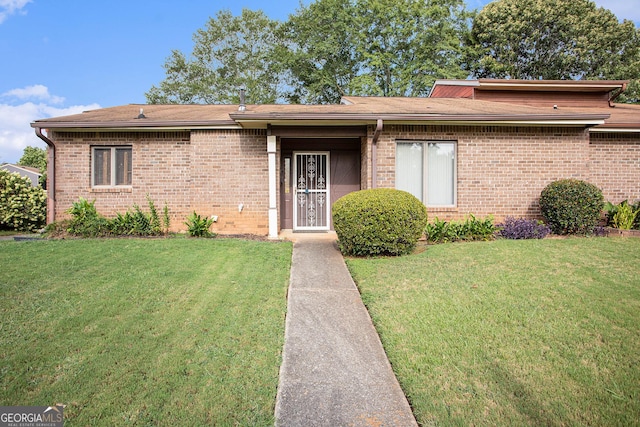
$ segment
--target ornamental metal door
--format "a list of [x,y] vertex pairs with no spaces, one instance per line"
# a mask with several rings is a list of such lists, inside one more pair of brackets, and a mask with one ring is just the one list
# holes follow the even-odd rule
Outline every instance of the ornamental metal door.
[[330,174],[329,167],[329,152],[316,152],[314,153],[294,153],[294,166],[295,188],[294,193],[295,197],[294,210],[294,230],[330,230],[330,197],[329,190],[330,186],[329,179]]

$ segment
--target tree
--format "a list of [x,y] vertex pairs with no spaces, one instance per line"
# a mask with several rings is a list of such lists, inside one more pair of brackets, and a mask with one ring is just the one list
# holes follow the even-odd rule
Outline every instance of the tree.
[[32,167],[39,169],[41,175],[39,179],[39,185],[44,189],[46,189],[47,175],[47,152],[45,149],[37,147],[27,146],[24,150],[22,156],[18,162],[18,165]]
[[290,73],[292,90],[287,98],[292,102],[335,103],[344,95],[413,96],[426,94],[436,78],[464,78],[467,74],[461,67],[463,45],[461,40],[469,30],[469,13],[465,11],[463,0],[318,0],[297,11],[285,25],[286,57]]
[[45,172],[47,167],[47,154],[45,149],[37,147],[27,146],[24,150],[22,156],[18,162],[18,165],[32,167],[39,169],[41,172]]
[[603,8],[598,8],[592,0],[498,0],[488,4],[475,18],[467,44],[470,48],[466,67],[474,76],[482,78],[546,79],[636,79],[640,77],[640,34],[632,22],[626,20],[620,23],[612,12]]
[[299,9],[281,28],[283,43],[280,47],[278,57],[282,58],[287,75],[289,90],[285,95],[288,101],[294,103],[312,103],[317,104],[338,103],[343,95],[351,94],[350,83],[359,73],[359,64],[355,56],[354,26],[357,22],[353,0],[319,0]]
[[355,92],[366,95],[391,96],[425,96],[437,78],[465,78],[467,73],[463,71],[461,65],[463,44],[461,40],[469,30],[468,19],[471,15],[466,11],[463,0],[356,0],[357,20],[357,36],[356,50],[364,71],[352,81],[352,87]]
[[157,86],[153,86],[145,95],[149,103],[239,103],[239,88],[246,87],[247,103],[273,103],[278,99],[279,76],[274,53],[277,43],[276,34],[279,23],[270,19],[261,11],[254,11],[243,9],[240,17],[232,15],[230,11],[219,11],[214,18],[210,18],[205,27],[194,34],[194,48],[190,57],[177,50],[172,51],[171,56],[165,61],[166,78]]

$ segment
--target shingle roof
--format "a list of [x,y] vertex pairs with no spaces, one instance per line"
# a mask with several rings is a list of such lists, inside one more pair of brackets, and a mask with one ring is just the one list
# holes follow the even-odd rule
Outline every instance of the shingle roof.
[[[32,127],[54,129],[119,128],[123,129],[142,128],[176,128],[221,127],[226,128],[259,127],[269,123],[280,124],[359,124],[374,123],[379,118],[389,121],[403,123],[434,122],[522,122],[571,122],[592,125],[601,124],[606,118],[606,127],[630,126],[640,130],[640,106],[619,104],[614,108],[565,108],[539,107],[457,98],[360,97],[343,97],[343,103],[335,105],[287,105],[283,104],[261,105],[247,105],[245,112],[238,111],[238,105],[148,105],[134,104],[93,110],[74,115],[38,120],[32,123]],[[145,118],[137,118],[142,108]]]

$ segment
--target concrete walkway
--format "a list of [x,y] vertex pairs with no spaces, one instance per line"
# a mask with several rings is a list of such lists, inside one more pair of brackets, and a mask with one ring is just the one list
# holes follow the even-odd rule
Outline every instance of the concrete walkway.
[[288,300],[284,350],[275,410],[276,426],[417,426],[415,419],[391,368],[370,318],[338,249],[334,234],[316,235],[295,237]]

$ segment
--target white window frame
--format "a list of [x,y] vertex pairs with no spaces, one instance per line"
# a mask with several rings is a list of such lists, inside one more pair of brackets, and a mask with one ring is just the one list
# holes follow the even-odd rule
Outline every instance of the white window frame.
[[[119,149],[127,149],[131,151],[131,163],[133,163],[133,150],[131,145],[126,145],[122,146],[91,146],[91,184],[92,188],[131,188],[133,184],[116,184],[117,172],[117,160],[116,151]],[[110,173],[111,171],[110,184],[104,185],[95,183],[96,166],[95,162],[96,158],[95,150],[108,150],[111,152],[110,156],[111,166]]]
[[[422,144],[422,196],[421,200],[428,208],[453,208],[457,207],[457,192],[458,184],[457,180],[458,164],[457,152],[458,144],[456,140],[396,140],[396,157],[399,144]],[[428,163],[428,148],[429,144],[449,144],[453,145],[453,176],[451,177],[453,184],[453,204],[428,204],[428,175],[427,171]],[[396,189],[398,181],[397,176],[398,166],[396,162]]]

